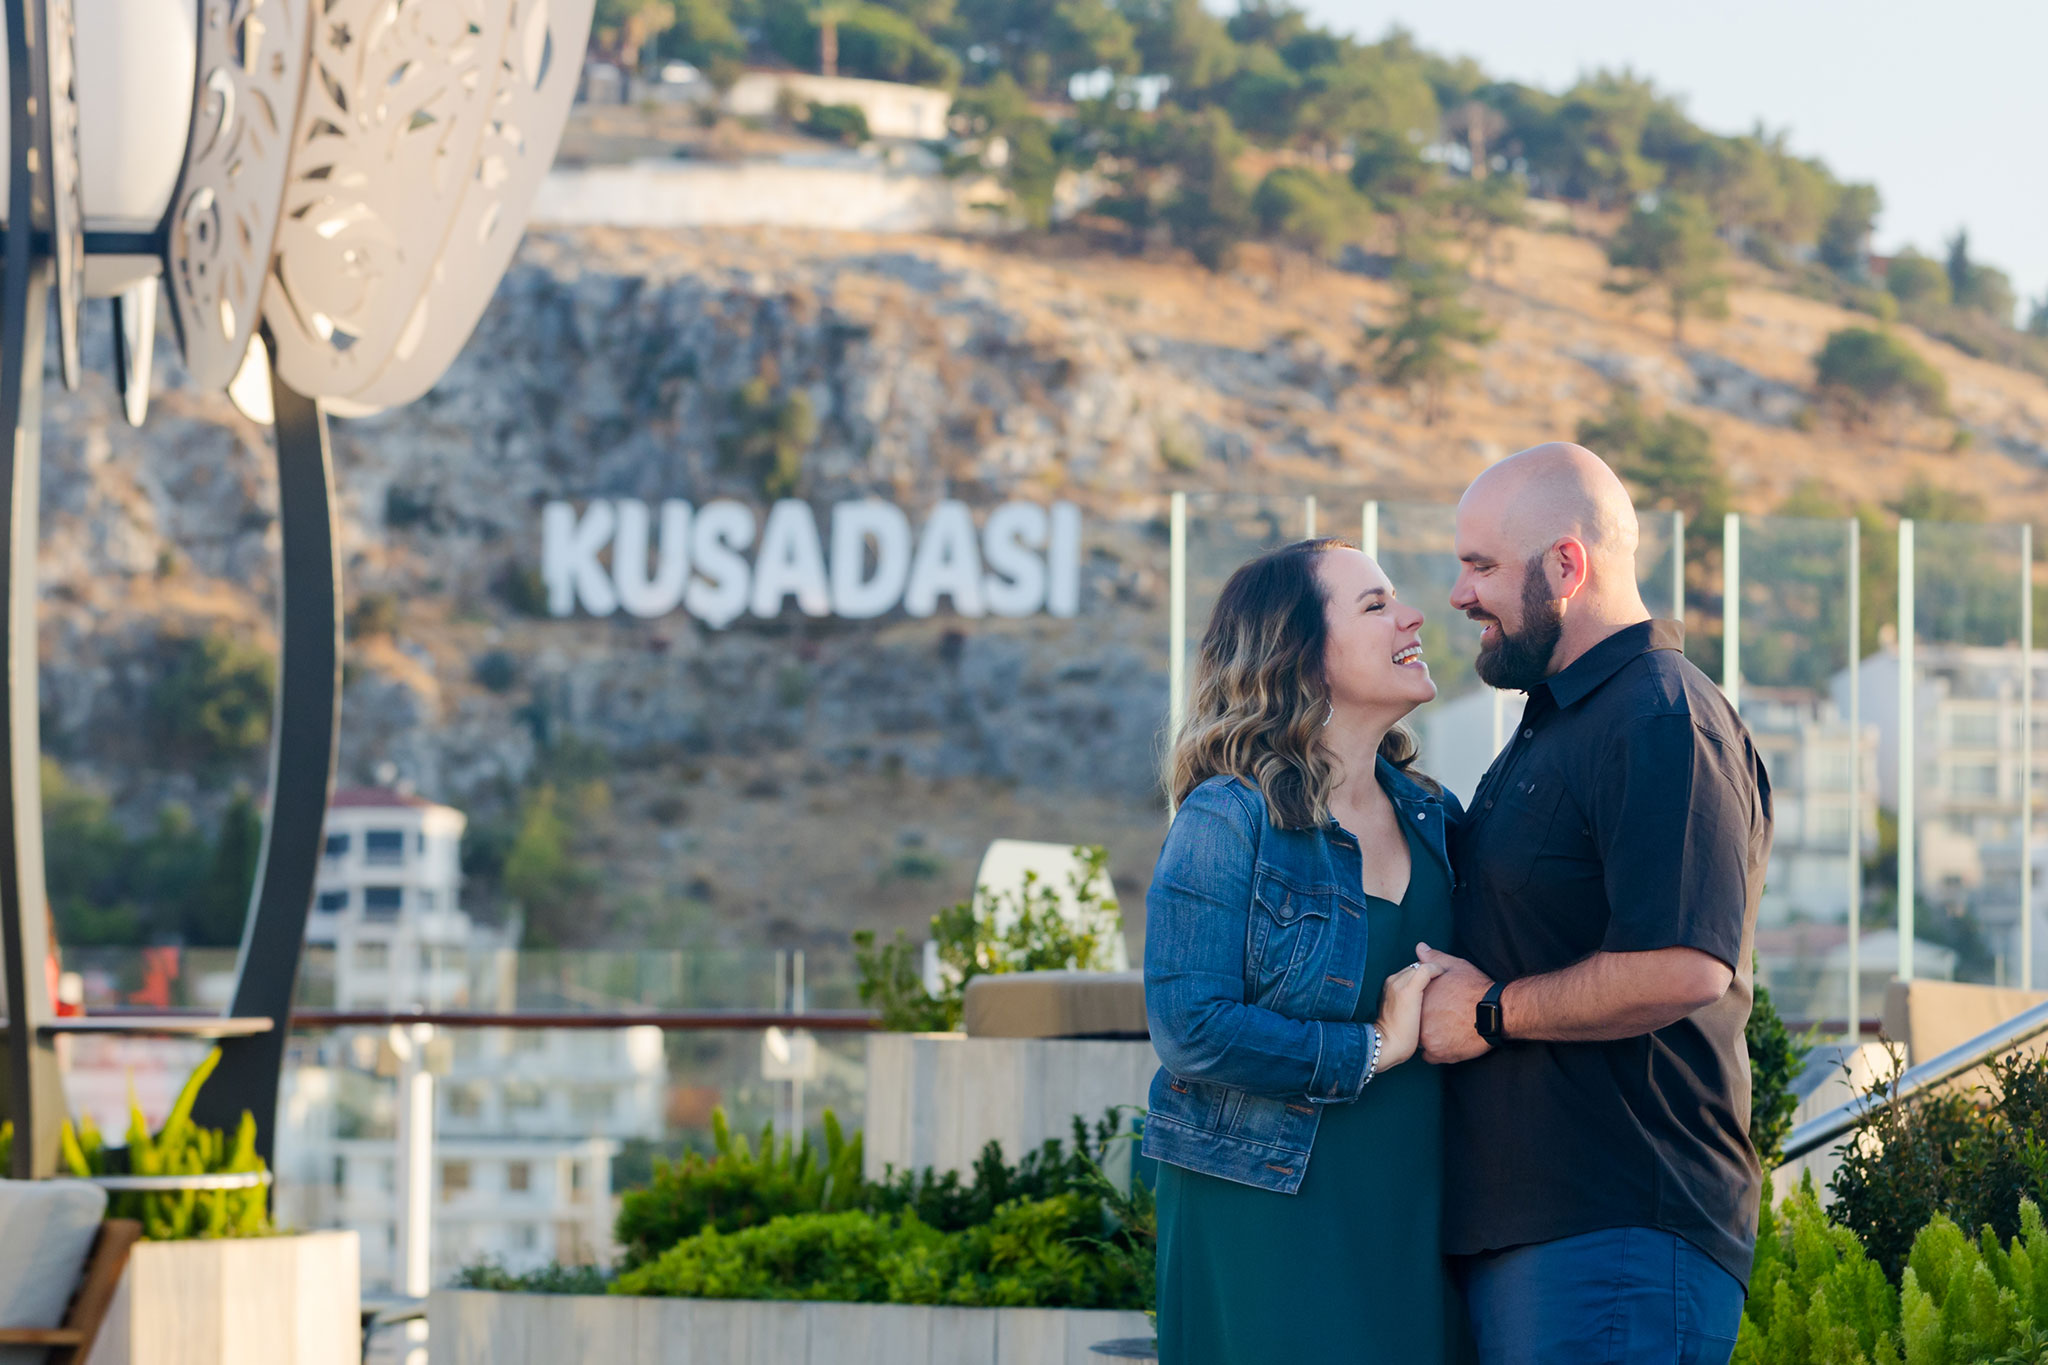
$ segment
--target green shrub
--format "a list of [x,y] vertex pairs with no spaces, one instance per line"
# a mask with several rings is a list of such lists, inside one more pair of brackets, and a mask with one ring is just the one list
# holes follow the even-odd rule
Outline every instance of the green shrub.
[[1002,892],[981,886],[970,899],[950,907],[931,919],[932,936],[937,945],[946,985],[939,995],[928,994],[923,984],[920,951],[900,929],[894,941],[877,947],[873,931],[854,933],[860,1000],[879,1009],[883,1028],[892,1031],[954,1031],[960,1027],[965,986],[975,975],[1069,968],[1094,969],[1107,965],[1115,935],[1121,932],[1120,909],[1107,873],[1107,851],[1100,845],[1075,847],[1080,866],[1070,875],[1067,892],[1079,911],[1071,924],[1062,913],[1062,893],[1030,872],[1020,887]]
[[1899,407],[1941,417],[1949,412],[1946,379],[1912,347],[1889,332],[1852,326],[1831,333],[1815,358],[1816,378],[1821,394],[1839,408],[1850,425],[1860,425],[1870,420],[1881,408]]
[[[1871,1108],[1844,1149],[1842,1162],[1831,1184],[1830,1216],[1856,1233],[1874,1260],[1897,1280],[1922,1229],[1941,1216],[1963,1227],[1990,1227],[2002,1239],[2018,1235],[2021,1201],[2048,1197],[2048,1058],[2011,1056],[1989,1062],[1991,1082],[1973,1094],[1950,1091]],[[1896,1072],[1877,1089],[1896,1083]]]
[[[60,1164],[66,1174],[80,1178],[118,1173],[149,1176],[254,1173],[267,1169],[255,1149],[256,1130],[253,1115],[245,1111],[232,1138],[218,1130],[200,1128],[191,1121],[191,1112],[199,1090],[221,1060],[217,1046],[208,1053],[183,1086],[162,1126],[153,1135],[132,1096],[126,1148],[108,1148],[90,1116],[83,1117],[75,1129],[68,1119],[61,1128]],[[266,1189],[259,1186],[244,1190],[137,1192],[112,1192],[105,1216],[138,1220],[151,1241],[267,1235],[271,1230]],[[0,1122],[0,1169],[5,1169],[11,1157],[13,1125]]]
[[859,105],[814,102],[809,105],[806,115],[799,125],[802,131],[815,137],[856,147],[870,140],[871,134],[865,113]]
[[1952,1219],[1937,1213],[1916,1234],[1895,1287],[1850,1230],[1826,1221],[1809,1183],[1779,1210],[1764,1210],[1749,1296],[1732,1365],[2036,1365],[2048,1358],[2048,1231],[2033,1200],[2017,1201],[2007,1218],[2019,1233],[2005,1243],[1987,1225],[1973,1242]]
[[730,1234],[711,1229],[677,1244],[652,1263],[624,1272],[610,1285],[610,1292],[625,1295],[1023,1307],[1148,1308],[1138,1296],[1139,1286],[1126,1265],[1105,1255],[1102,1202],[1093,1195],[1074,1193],[1037,1201],[1019,1199],[999,1206],[988,1221],[952,1234],[933,1228],[909,1211],[893,1215],[866,1210],[788,1215]]
[[612,1277],[599,1267],[588,1265],[567,1266],[550,1264],[533,1271],[514,1274],[496,1262],[484,1261],[462,1267],[451,1282],[455,1288],[498,1292],[595,1295],[606,1293]]
[[824,1114],[823,1151],[813,1147],[808,1136],[777,1141],[772,1124],[763,1130],[757,1150],[744,1135],[733,1135],[722,1108],[713,1112],[714,1152],[709,1157],[693,1152],[674,1162],[657,1161],[650,1184],[623,1194],[614,1234],[622,1249],[621,1267],[631,1269],[652,1261],[669,1248],[708,1229],[729,1234],[788,1214],[821,1212],[858,1206],[867,1193],[862,1178],[862,1136],[845,1139],[835,1114]]
[[276,663],[264,647],[220,630],[200,636],[171,639],[166,644],[166,667],[150,691],[147,720],[154,739],[172,755],[204,765],[225,764],[260,751],[268,739]]
[[1795,1042],[1778,1013],[1767,989],[1759,982],[1746,1030],[1747,1052],[1751,1070],[1751,1100],[1750,1135],[1766,1173],[1780,1164],[1782,1145],[1790,1133],[1798,1099],[1791,1087],[1811,1046],[1811,1036]]
[[[862,1136],[844,1137],[835,1115],[826,1113],[821,1146],[807,1137],[778,1139],[772,1124],[765,1126],[755,1145],[731,1131],[722,1108],[713,1113],[714,1151],[708,1156],[692,1153],[674,1162],[657,1162],[649,1185],[623,1194],[614,1236],[622,1249],[620,1268],[631,1270],[651,1263],[675,1245],[709,1230],[731,1235],[786,1216],[858,1211],[885,1218],[908,1217],[933,1230],[952,1234],[991,1222],[999,1208],[1018,1201],[1039,1202],[1072,1194],[1106,1197],[1100,1162],[1119,1138],[1120,1118],[1114,1109],[1092,1126],[1076,1117],[1071,1144],[1051,1139],[1013,1165],[1006,1163],[999,1144],[988,1143],[966,1179],[956,1172],[889,1172],[877,1183],[862,1178]],[[1134,1205],[1125,1212],[1142,1225],[1147,1213]]]

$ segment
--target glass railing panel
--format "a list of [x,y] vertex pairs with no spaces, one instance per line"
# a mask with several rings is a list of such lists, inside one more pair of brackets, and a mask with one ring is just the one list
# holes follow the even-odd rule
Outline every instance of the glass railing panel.
[[1862,923],[1862,859],[1877,850],[1876,728],[1851,719],[1852,609],[1855,531],[1847,520],[1746,516],[1739,521],[1736,681],[1731,690],[1770,775],[1775,819],[1773,848],[1757,928],[1757,970],[1782,1015],[1808,1020],[1843,1019],[1851,1013],[1851,965],[1859,983],[1854,1011],[1859,1019],[1877,1014],[1897,957],[1888,938]]
[[1914,976],[2017,984],[2020,980],[2022,863],[2034,844],[2022,818],[2022,786],[2031,749],[2021,650],[2027,561],[2020,526],[1917,522],[1913,527],[1913,594],[1912,683],[1913,766],[1896,780],[1911,783]]

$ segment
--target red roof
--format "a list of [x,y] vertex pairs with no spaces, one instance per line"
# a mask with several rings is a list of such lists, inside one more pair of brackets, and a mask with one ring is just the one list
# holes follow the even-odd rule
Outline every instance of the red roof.
[[380,788],[338,788],[329,802],[330,809],[374,807],[399,807],[422,808],[435,804],[418,795]]

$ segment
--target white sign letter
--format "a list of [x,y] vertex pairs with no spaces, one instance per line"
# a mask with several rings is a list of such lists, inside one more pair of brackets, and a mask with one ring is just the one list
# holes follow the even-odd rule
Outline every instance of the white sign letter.
[[807,502],[786,498],[773,504],[762,535],[761,547],[755,563],[751,610],[757,617],[772,618],[780,614],[785,597],[795,595],[799,607],[807,616],[820,617],[830,613],[830,598],[822,547],[814,516]]
[[960,500],[943,500],[935,506],[918,545],[903,600],[906,613],[920,618],[934,614],[939,595],[951,596],[955,611],[966,618],[983,616],[982,579],[978,542],[970,509]]
[[571,503],[551,500],[543,509],[543,578],[547,587],[549,612],[556,617],[572,616],[578,600],[592,616],[608,616],[619,605],[610,580],[597,557],[614,532],[613,506],[605,500],[592,500],[579,520]]
[[1046,606],[1049,613],[1056,617],[1074,617],[1078,611],[1080,590],[1081,514],[1077,506],[1067,501],[1053,504],[1050,516],[1050,544],[1047,554],[1049,578]]
[[[909,520],[899,507],[879,499],[869,498],[837,504],[832,515],[831,580],[833,611],[844,619],[867,619],[883,615],[900,601],[909,571],[913,540]],[[875,546],[876,563],[873,577],[864,577],[867,543],[871,539]]]
[[656,618],[673,611],[682,599],[688,578],[690,503],[672,499],[662,502],[658,566],[649,574],[650,511],[643,501],[623,498],[616,503],[617,526],[613,547],[613,579],[619,604],[635,617]]
[[700,508],[694,520],[691,558],[699,576],[693,577],[685,594],[689,612],[713,628],[723,628],[747,609],[750,573],[746,560],[737,552],[752,544],[756,527],[753,511],[742,503],[719,499]]
[[983,586],[988,610],[1004,617],[1026,617],[1042,609],[1046,593],[1046,575],[1043,560],[1032,551],[1045,549],[1048,533],[1048,516],[1040,505],[1015,500],[1001,505],[989,516],[984,531],[984,557],[990,569]]

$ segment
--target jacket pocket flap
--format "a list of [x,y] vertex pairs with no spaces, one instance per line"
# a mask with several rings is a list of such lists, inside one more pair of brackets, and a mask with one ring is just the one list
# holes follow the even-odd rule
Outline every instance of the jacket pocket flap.
[[1255,881],[1254,899],[1260,908],[1281,924],[1291,923],[1306,916],[1330,919],[1335,895],[1330,890],[1304,891],[1290,885],[1276,876],[1262,872]]

